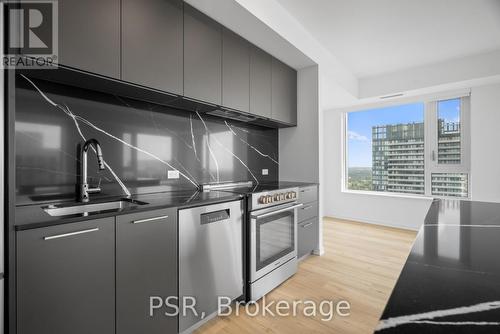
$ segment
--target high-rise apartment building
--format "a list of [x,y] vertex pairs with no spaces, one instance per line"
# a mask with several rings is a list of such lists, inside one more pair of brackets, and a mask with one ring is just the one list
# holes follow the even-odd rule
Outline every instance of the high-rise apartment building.
[[[425,194],[424,147],[424,122],[420,123],[396,124],[376,126],[372,126],[372,190],[379,191],[418,194]],[[440,118],[438,125],[438,147],[437,158],[439,164],[455,164],[460,163],[460,123],[446,122]],[[438,196],[467,196],[467,181],[462,174],[431,174],[432,194]]]
[[[460,122],[446,122],[442,119],[438,119],[438,148],[437,159],[439,164],[461,164],[461,139]],[[455,173],[433,173],[431,179],[432,194],[438,196],[467,196],[467,186],[468,182],[467,178],[467,174]]]
[[400,124],[376,126],[372,127],[372,176],[373,190],[378,191],[398,192],[402,193],[425,194],[424,155],[424,123],[409,123],[407,124]]

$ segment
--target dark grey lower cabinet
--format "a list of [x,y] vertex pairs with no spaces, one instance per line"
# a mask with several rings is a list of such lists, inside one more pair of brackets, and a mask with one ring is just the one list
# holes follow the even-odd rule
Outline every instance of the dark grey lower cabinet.
[[115,297],[114,218],[100,219],[17,232],[17,334],[87,334],[91,333],[108,334],[115,334]]
[[299,190],[298,202],[304,205],[298,209],[298,252],[298,259],[314,251],[318,247],[319,229],[318,185],[301,186]]
[[151,334],[160,333],[165,334],[177,332],[177,317],[165,315],[165,312],[174,312],[172,308],[162,307],[154,310],[152,317],[150,313],[150,298],[153,298],[154,305],[159,305],[159,301],[156,297],[162,298],[164,303],[167,297],[178,297],[177,282],[177,208],[119,216],[116,219],[116,300],[117,334],[129,334],[146,333]]
[[300,258],[307,254],[311,253],[316,247],[318,242],[319,222],[317,217],[304,221],[298,224],[298,248],[297,257]]

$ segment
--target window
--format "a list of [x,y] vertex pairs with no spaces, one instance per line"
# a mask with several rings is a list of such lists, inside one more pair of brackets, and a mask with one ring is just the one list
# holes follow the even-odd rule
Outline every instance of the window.
[[469,197],[469,173],[467,125],[469,97],[461,97],[448,100],[428,101],[346,113],[346,128],[345,185],[348,190],[354,190],[437,196],[444,197]]

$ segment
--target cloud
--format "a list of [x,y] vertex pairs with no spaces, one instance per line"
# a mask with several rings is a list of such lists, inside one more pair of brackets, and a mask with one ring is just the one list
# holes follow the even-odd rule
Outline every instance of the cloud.
[[351,140],[366,142],[368,141],[368,138],[366,136],[362,135],[359,134],[353,131],[348,131],[348,139]]

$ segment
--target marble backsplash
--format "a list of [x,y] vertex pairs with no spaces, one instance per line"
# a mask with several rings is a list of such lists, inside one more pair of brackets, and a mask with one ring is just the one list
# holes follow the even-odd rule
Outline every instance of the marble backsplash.
[[[16,81],[16,201],[16,205],[76,199],[75,189],[78,178],[78,166],[79,162],[78,145],[91,138],[97,139],[101,144],[106,167],[105,171],[98,172],[94,152],[89,152],[88,174],[91,185],[100,185],[102,193],[93,197],[192,189],[203,183],[252,180],[255,184],[278,181],[278,131],[198,113],[189,112],[149,103],[29,78],[19,75]],[[168,171],[179,171],[179,179],[168,178]],[[268,169],[268,175],[262,175],[262,169]]]

